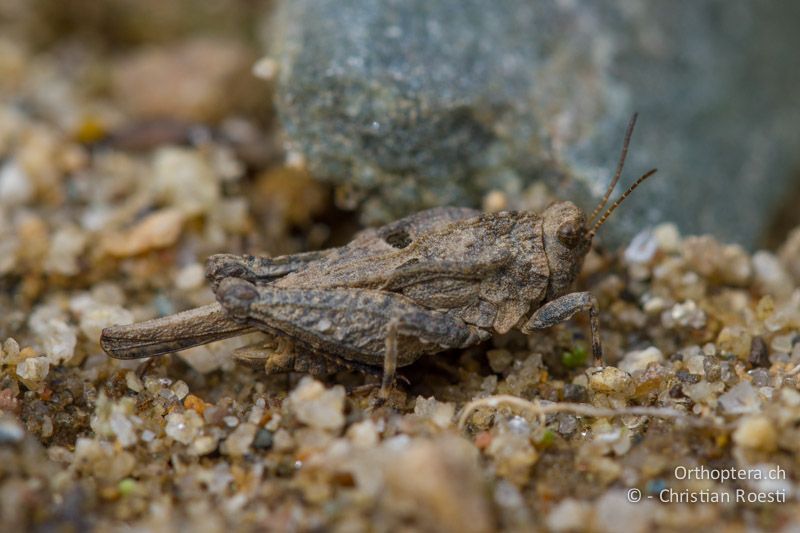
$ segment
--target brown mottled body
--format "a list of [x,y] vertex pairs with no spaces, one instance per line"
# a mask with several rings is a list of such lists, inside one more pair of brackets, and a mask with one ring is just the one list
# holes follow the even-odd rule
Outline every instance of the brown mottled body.
[[[274,258],[222,254],[209,258],[206,272],[219,304],[130,326],[117,326],[104,330],[100,343],[111,356],[125,358],[152,356],[256,329],[275,339],[287,339],[291,342],[278,348],[240,350],[236,357],[251,364],[264,364],[266,371],[288,371],[303,368],[318,372],[343,366],[370,372],[382,368],[384,396],[397,367],[410,364],[423,355],[454,348],[465,348],[516,327],[525,333],[552,326],[583,310],[590,312],[593,354],[598,365],[601,357],[597,304],[590,293],[569,293],[597,229],[626,196],[651,172],[638,180],[596,223],[587,220],[583,212],[569,201],[553,204],[540,214],[525,212],[482,213],[466,208],[437,208],[423,211],[377,229],[364,230],[344,247]],[[631,121],[617,172],[605,198],[589,219],[599,215],[619,177],[633,126]],[[313,364],[322,356],[327,364]]]
[[[576,206],[566,203],[553,205],[542,215],[523,212],[484,214],[463,208],[440,208],[424,211],[378,229],[362,232],[349,245],[331,250],[274,258],[223,255],[211,256],[206,270],[221,306],[213,305],[132,326],[116,326],[103,331],[102,345],[112,356],[130,358],[152,356],[256,329],[275,337],[290,337],[298,353],[315,353],[337,363],[380,368],[384,362],[390,320],[396,320],[397,366],[406,366],[421,356],[451,348],[465,348],[523,324],[530,310],[538,308],[549,296],[558,296],[573,280],[551,275],[551,262],[564,262],[564,252],[545,233],[565,223],[583,226],[583,214]],[[561,255],[551,261],[544,243]],[[241,351],[238,358],[252,362],[256,358],[252,350],[246,358]],[[273,370],[295,370],[273,362]],[[577,273],[583,255],[574,259]]]

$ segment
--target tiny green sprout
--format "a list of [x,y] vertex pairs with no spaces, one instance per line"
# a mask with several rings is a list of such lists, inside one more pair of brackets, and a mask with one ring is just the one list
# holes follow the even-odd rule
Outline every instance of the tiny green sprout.
[[587,353],[586,349],[580,346],[575,346],[572,350],[564,352],[562,355],[562,363],[567,367],[573,369],[585,364],[587,359]]
[[118,487],[119,491],[122,496],[127,496],[131,495],[135,492],[137,488],[137,483],[135,479],[129,478],[125,478],[119,482]]
[[545,448],[550,447],[554,443],[555,439],[555,433],[549,428],[544,430],[538,443],[539,447]]

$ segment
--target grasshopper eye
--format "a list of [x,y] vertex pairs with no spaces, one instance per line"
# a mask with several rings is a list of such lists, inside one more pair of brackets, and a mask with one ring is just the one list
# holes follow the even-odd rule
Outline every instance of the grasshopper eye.
[[569,248],[575,248],[581,240],[581,230],[574,222],[568,221],[560,225],[557,231],[557,238],[563,245]]

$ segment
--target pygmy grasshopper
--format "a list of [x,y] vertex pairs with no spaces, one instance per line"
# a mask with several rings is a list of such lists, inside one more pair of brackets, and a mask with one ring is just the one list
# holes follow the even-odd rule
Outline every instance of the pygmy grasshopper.
[[264,367],[268,373],[292,371],[323,373],[343,366],[382,375],[381,398],[388,394],[397,367],[411,364],[422,355],[471,346],[515,328],[527,334],[569,319],[579,311],[589,311],[592,349],[596,365],[603,364],[597,302],[589,292],[569,292],[598,229],[619,204],[656,169],[646,172],[601,215],[620,176],[637,115],[632,116],[616,171],[603,199],[588,219],[572,202],[556,202],[540,214],[525,212],[482,213],[468,208],[436,208],[423,211],[376,229],[361,231],[347,246],[280,257],[214,255],[208,259],[206,273],[219,303],[140,323],[104,329],[100,345],[110,356],[125,359],[155,356],[259,329],[275,341],[268,347],[246,347],[233,352],[236,359]]

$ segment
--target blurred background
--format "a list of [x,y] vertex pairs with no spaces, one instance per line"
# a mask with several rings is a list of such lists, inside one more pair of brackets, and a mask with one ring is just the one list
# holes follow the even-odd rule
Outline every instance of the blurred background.
[[[794,22],[800,9],[794,2],[720,2],[604,0],[599,2],[466,1],[372,3],[364,0],[290,2],[243,0],[199,2],[4,0],[0,5],[0,88],[4,102],[1,150],[6,169],[23,168],[31,192],[26,196],[7,183],[4,204],[57,200],[68,189],[93,188],[86,216],[107,226],[131,223],[122,216],[170,203],[164,195],[203,181],[185,172],[185,182],[155,185],[157,198],[130,200],[132,190],[112,168],[98,173],[98,161],[170,163],[170,147],[211,145],[230,156],[227,169],[212,169],[210,179],[223,201],[242,188],[259,201],[239,206],[277,253],[330,242],[331,218],[342,221],[344,239],[353,229],[351,222],[381,223],[429,206],[448,204],[482,206],[487,209],[538,209],[553,197],[573,199],[589,209],[610,180],[627,120],[636,109],[641,115],[622,186],[652,166],[661,171],[608,224],[606,241],[617,245],[647,226],[669,219],[685,233],[707,234],[751,248],[777,245],[797,220],[800,103]],[[29,169],[43,151],[15,120],[49,130],[47,134],[69,143],[73,157],[59,168]],[[293,244],[284,239],[287,224],[312,240]],[[235,202],[215,203],[207,196],[207,212],[234,209]],[[113,204],[116,220],[105,220],[100,211]],[[265,247],[261,235],[248,235],[250,246]],[[144,175],[132,182],[156,179],[152,167]]]

